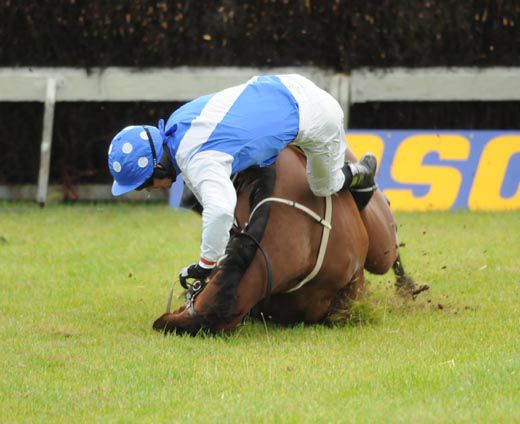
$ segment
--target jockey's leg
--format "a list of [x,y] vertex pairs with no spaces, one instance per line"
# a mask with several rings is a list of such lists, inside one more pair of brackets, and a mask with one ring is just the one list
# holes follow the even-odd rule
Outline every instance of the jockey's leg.
[[346,142],[345,137],[343,112],[337,101],[326,93],[317,92],[315,96],[319,97],[319,107],[313,108],[313,120],[316,124],[312,128],[295,140],[294,144],[302,148],[307,158],[307,173],[311,190],[315,195],[323,197],[336,193],[342,189],[367,193],[367,200],[362,202],[363,206],[367,203],[376,187],[374,180],[377,164],[375,156],[371,154],[365,155],[358,163],[345,161]]
[[320,90],[315,92],[315,106],[308,110],[313,115],[308,119],[312,121],[312,125],[292,143],[303,150],[307,158],[307,175],[312,192],[317,196],[323,197],[331,195],[342,189],[345,181],[345,176],[342,170],[345,163],[345,153],[346,147],[343,123],[343,111],[335,99],[327,93]]

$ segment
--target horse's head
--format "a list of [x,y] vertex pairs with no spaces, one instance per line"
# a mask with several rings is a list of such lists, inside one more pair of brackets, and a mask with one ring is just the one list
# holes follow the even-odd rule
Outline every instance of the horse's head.
[[186,334],[195,335],[201,328],[200,324],[189,315],[186,310],[186,305],[184,305],[174,312],[167,312],[157,319],[153,324],[153,329],[157,331],[163,331],[167,333],[174,332],[178,334]]
[[[232,256],[211,275],[207,283],[202,285],[199,290],[193,290],[193,286],[188,289],[186,293],[187,302],[173,313],[168,311],[155,321],[153,325],[154,330],[170,333],[195,335],[201,330],[214,333],[233,329],[248,311],[234,308],[237,302],[237,289],[238,283],[241,279],[243,266],[237,263],[244,259],[243,253],[248,249]],[[248,293],[241,293],[242,297],[247,296]],[[253,295],[254,290],[247,291]]]

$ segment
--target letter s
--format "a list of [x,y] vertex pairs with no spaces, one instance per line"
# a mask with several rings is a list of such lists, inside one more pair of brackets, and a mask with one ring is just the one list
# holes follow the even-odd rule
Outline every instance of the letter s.
[[428,193],[421,197],[415,197],[411,189],[386,189],[385,193],[396,210],[445,210],[450,208],[456,200],[462,181],[460,170],[447,166],[430,166],[422,164],[425,155],[431,152],[437,152],[441,160],[467,160],[470,152],[470,143],[464,136],[449,134],[445,135],[427,134],[422,134],[411,136],[401,142],[395,154],[391,170],[392,177],[397,182],[408,184],[424,184],[430,186]]
[[372,152],[376,156],[378,163],[381,163],[382,158],[384,150],[384,143],[382,139],[377,135],[369,133],[347,133],[346,137],[347,141],[347,145],[353,152],[356,156],[358,160],[367,152]]

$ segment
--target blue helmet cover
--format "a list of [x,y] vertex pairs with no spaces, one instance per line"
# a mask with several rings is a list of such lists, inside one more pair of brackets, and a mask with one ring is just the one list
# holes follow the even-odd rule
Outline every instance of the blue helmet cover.
[[[154,169],[154,162],[152,152],[144,126],[130,126],[125,128],[115,135],[111,142],[108,152],[108,167],[114,179],[112,190],[113,195],[118,196],[129,192],[143,184],[146,180],[152,176]],[[151,126],[146,126],[151,136],[155,149],[157,157],[158,162],[163,154],[163,140],[159,130],[155,127]]]

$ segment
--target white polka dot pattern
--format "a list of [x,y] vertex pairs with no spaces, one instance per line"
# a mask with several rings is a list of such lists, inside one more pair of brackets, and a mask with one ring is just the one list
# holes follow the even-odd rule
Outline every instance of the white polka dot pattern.
[[123,153],[128,154],[133,150],[133,147],[131,143],[127,142],[123,144],[122,149]]
[[148,164],[148,158],[147,158],[143,156],[138,159],[138,166],[142,168],[146,167]]
[[145,131],[143,131],[140,133],[140,137],[144,140],[148,140],[148,139],[147,135]]
[[114,171],[118,173],[120,172],[122,167],[121,168],[121,164],[117,161],[114,161],[112,165]]

